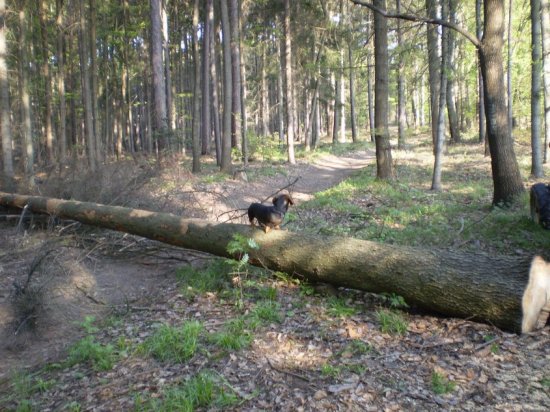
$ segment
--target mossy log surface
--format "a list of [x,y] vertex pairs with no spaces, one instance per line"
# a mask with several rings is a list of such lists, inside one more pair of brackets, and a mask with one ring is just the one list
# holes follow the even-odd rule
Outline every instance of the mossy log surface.
[[467,253],[448,250],[426,249],[390,245],[352,238],[319,236],[285,231],[271,231],[267,234],[257,228],[239,224],[216,223],[198,219],[187,219],[171,214],[90,203],[4,193],[0,192],[0,206],[20,208],[26,207],[36,213],[44,213],[92,225],[142,236],[169,244],[228,257],[227,245],[235,233],[254,239],[261,247],[251,255],[251,263],[305,278],[313,282],[320,282],[377,293],[386,292],[401,295],[410,304],[445,315],[471,319],[489,323],[508,331],[527,332],[543,326],[547,318],[540,319],[541,313],[546,313],[550,291],[550,265],[539,257],[522,257],[492,256],[482,253]]

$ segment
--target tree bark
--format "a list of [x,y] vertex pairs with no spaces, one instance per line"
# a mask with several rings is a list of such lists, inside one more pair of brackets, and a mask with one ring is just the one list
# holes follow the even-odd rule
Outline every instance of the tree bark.
[[[478,116],[479,138],[479,142],[485,145],[486,141],[485,111],[484,100],[484,96],[483,77],[481,69],[481,64],[479,64],[478,73]],[[476,35],[480,42],[481,41],[483,32],[482,27],[482,0],[476,0]]]
[[541,0],[541,26],[542,38],[543,60],[544,106],[545,132],[543,160],[545,164],[547,161],[548,145],[550,137],[550,0]]
[[383,244],[351,238],[325,237],[281,231],[272,231],[268,234],[246,225],[217,223],[196,219],[185,219],[175,215],[99,204],[11,194],[0,192],[0,206],[22,209],[26,207],[31,211],[79,221],[83,223],[142,236],[169,244],[229,257],[226,246],[235,233],[255,240],[261,248],[251,254],[251,263],[292,274],[298,274],[313,282],[321,282],[378,293],[385,292],[400,294],[410,304],[446,315],[482,321],[513,332],[530,332],[545,325],[550,307],[550,265],[539,256],[531,257],[494,256],[482,253],[466,253],[447,250],[424,249]]
[[535,178],[540,178],[544,176],[542,161],[541,132],[541,120],[540,107],[542,90],[541,87],[541,80],[542,62],[541,57],[542,53],[541,34],[541,16],[540,18],[541,5],[540,0],[530,0],[531,12],[531,38],[532,42],[531,53],[532,58],[531,67],[531,146],[532,150],[531,171],[531,176]]
[[154,132],[157,136],[158,140],[159,155],[163,149],[167,148],[167,133],[168,129],[166,99],[166,87],[163,64],[162,51],[163,48],[161,20],[161,0],[150,0],[151,30],[151,60],[153,83],[154,106],[153,115],[153,122]]
[[210,72],[211,69],[210,64],[210,43],[211,27],[213,23],[213,0],[207,0],[204,4],[205,15],[204,24],[203,46],[202,53],[202,98],[201,121],[201,154],[205,155],[209,153],[210,149],[211,129],[211,112],[210,108],[212,103],[210,89],[211,85]]
[[[445,72],[447,84],[446,96],[449,127],[451,137],[450,139],[452,143],[457,143],[461,142],[459,123],[454,93],[455,87],[455,73],[456,71],[454,59],[455,43],[456,43],[455,39],[456,35],[454,31],[447,29],[446,64],[446,70]],[[457,0],[449,0],[449,9],[448,11],[449,21],[456,24],[457,20],[456,16]]]
[[224,77],[223,81],[224,87],[224,104],[222,145],[221,172],[230,173],[232,170],[231,155],[231,124],[232,84],[231,61],[230,39],[229,14],[227,2],[224,0],[220,0],[221,8],[221,15],[223,39],[223,59]]
[[[377,179],[387,180],[393,178],[393,168],[388,126],[388,108],[389,84],[388,77],[389,67],[387,29],[387,18],[375,12],[374,20],[375,42],[375,137],[377,168]],[[385,0],[375,0],[374,5],[379,8],[385,10],[386,6]]]
[[[439,119],[438,111],[439,107],[438,101],[440,94],[440,83],[441,77],[439,73],[440,71],[440,63],[438,55],[438,38],[437,27],[429,24],[426,29],[427,33],[428,61],[430,100],[430,110],[432,142],[435,148],[438,135],[437,132],[437,127]],[[437,18],[437,6],[438,0],[426,0],[427,13],[429,18]]]
[[87,154],[88,154],[88,161],[91,171],[95,172],[97,168],[96,147],[95,141],[96,137],[93,130],[93,123],[92,94],[90,82],[89,55],[88,28],[86,23],[87,19],[85,9],[84,0],[80,0],[80,19],[79,42],[79,50],[81,70],[81,79],[82,97],[84,109],[84,124]]
[[2,151],[3,171],[7,179],[12,180],[14,176],[12,141],[10,113],[9,92],[9,84],[7,60],[8,56],[7,41],[7,30],[5,22],[7,10],[5,0],[0,0],[0,115]]
[[[192,138],[192,173],[199,173],[201,168],[200,163],[201,147],[200,124],[200,109],[201,105],[200,96],[200,74],[201,76],[199,53],[199,37],[198,33],[199,27],[199,0],[194,0],[193,11],[192,26],[193,33],[192,50],[194,67],[193,98]],[[208,97],[204,96],[205,100]]]
[[[397,83],[398,105],[398,149],[405,149],[406,109],[404,75],[403,71],[404,67],[404,55],[403,51],[404,47],[403,36],[403,30],[401,26],[401,20],[398,19],[397,24],[397,43],[398,47],[397,66]],[[397,13],[401,13],[401,1],[397,0],[396,5]]]
[[293,82],[291,45],[292,43],[290,21],[290,0],[284,0],[284,70],[285,90],[286,100],[285,109],[287,120],[287,135],[286,139],[287,145],[288,161],[291,165],[296,163],[294,149],[294,137],[295,123],[293,105]]

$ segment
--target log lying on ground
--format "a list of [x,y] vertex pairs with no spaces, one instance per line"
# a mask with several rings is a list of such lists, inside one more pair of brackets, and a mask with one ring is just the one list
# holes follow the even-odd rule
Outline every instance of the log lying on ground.
[[415,248],[383,244],[351,238],[326,237],[282,231],[270,231],[267,235],[261,230],[246,225],[217,223],[196,219],[186,219],[170,214],[90,203],[4,193],[0,192],[0,206],[21,208],[26,207],[36,213],[44,213],[96,226],[134,234],[178,246],[229,257],[226,247],[235,233],[254,239],[261,248],[250,258],[253,264],[304,277],[313,282],[320,282],[377,293],[386,292],[401,295],[410,304],[446,315],[481,321],[492,324],[502,329],[519,333],[542,328],[546,323],[550,306],[550,264],[537,255],[533,258],[501,256],[490,256],[486,254]]

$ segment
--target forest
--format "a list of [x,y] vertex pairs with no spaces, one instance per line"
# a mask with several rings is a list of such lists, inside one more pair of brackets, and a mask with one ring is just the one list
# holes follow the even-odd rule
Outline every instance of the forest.
[[[534,209],[532,185],[545,184],[550,134],[550,0],[395,0],[0,0],[0,410],[57,410],[521,410],[550,409],[550,330],[550,238]],[[248,205],[256,201],[283,214],[282,230],[266,230],[257,214],[256,227]],[[292,201],[281,211],[276,200],[281,193]]]

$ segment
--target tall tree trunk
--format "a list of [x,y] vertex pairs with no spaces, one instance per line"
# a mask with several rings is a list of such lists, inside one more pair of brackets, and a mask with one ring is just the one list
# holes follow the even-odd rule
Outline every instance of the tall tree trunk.
[[57,22],[57,58],[58,70],[57,87],[59,102],[59,138],[60,156],[63,162],[67,156],[67,144],[66,121],[67,115],[65,91],[65,66],[64,43],[64,23],[63,0],[56,0]]
[[[446,49],[447,53],[446,62],[446,80],[447,84],[446,99],[450,133],[451,137],[450,139],[452,143],[457,143],[461,142],[459,122],[456,106],[454,91],[455,89],[455,77],[456,69],[454,61],[455,39],[456,35],[453,30],[447,30],[447,44]],[[449,0],[449,7],[448,18],[451,23],[456,24],[457,22],[456,16],[457,0]]]
[[185,219],[175,215],[99,204],[0,193],[0,206],[22,209],[26,207],[31,211],[79,221],[83,223],[139,235],[170,244],[193,249],[225,257],[232,257],[227,251],[227,245],[235,234],[251,238],[259,245],[259,249],[251,254],[250,263],[291,274],[297,274],[313,282],[322,282],[377,293],[394,293],[403,297],[407,303],[442,314],[482,321],[513,332],[529,332],[544,327],[548,318],[547,306],[550,302],[550,264],[539,256],[495,256],[479,252],[469,253],[445,250],[404,247],[351,238],[325,237],[285,231],[272,231],[268,234],[244,225],[217,223],[196,219]]
[[285,108],[287,120],[287,136],[286,138],[288,154],[288,161],[291,165],[296,163],[294,151],[294,137],[295,123],[293,107],[293,83],[292,60],[292,39],[290,23],[290,15],[291,11],[290,6],[290,0],[284,0],[284,73],[285,87],[286,103]]
[[[486,139],[485,110],[484,97],[484,91],[483,78],[481,66],[481,62],[478,66],[478,102],[479,138],[479,142],[485,145]],[[483,28],[482,19],[482,0],[476,0],[476,35],[481,42],[482,38]]]
[[541,0],[541,25],[542,37],[543,59],[544,103],[545,134],[544,145],[544,154],[543,158],[545,164],[548,160],[548,146],[550,139],[550,0]]
[[213,124],[214,128],[214,138],[216,154],[217,165],[221,166],[221,157],[222,152],[221,145],[221,128],[219,111],[220,107],[218,95],[218,77],[216,65],[217,56],[214,38],[213,9],[212,7],[212,23],[210,26],[210,49],[212,55],[210,61],[210,72],[212,96],[212,104],[209,109],[212,111]]
[[202,99],[201,122],[201,152],[203,155],[208,154],[210,149],[209,147],[211,135],[211,104],[212,106],[210,89],[211,85],[210,72],[210,43],[211,27],[213,23],[213,0],[208,0],[204,3],[205,13],[205,21],[203,33],[202,66]]
[[167,111],[167,124],[170,131],[173,131],[175,127],[174,104],[173,105],[172,86],[171,60],[170,49],[169,20],[166,8],[168,1],[163,0],[162,12],[161,15],[163,35],[163,50],[165,74],[166,105]]
[[241,92],[241,62],[240,51],[239,28],[239,9],[238,0],[229,0],[229,17],[231,57],[232,89],[232,113],[231,122],[232,146],[240,149],[244,158],[244,148],[242,144],[242,137],[243,139],[241,124],[242,105]]
[[[377,179],[386,180],[393,178],[393,170],[391,150],[388,127],[388,101],[389,89],[388,75],[389,69],[387,29],[387,19],[376,12],[374,16],[375,50],[375,136],[377,167]],[[385,10],[386,4],[385,0],[374,0],[374,5],[380,9]]]
[[355,81],[355,64],[353,56],[353,50],[350,42],[348,45],[349,78],[349,90],[350,112],[350,116],[352,136],[352,141],[357,143],[358,137],[357,132],[356,109],[356,105],[355,88],[356,90]]
[[[431,190],[437,191],[441,191],[441,182],[443,155],[443,151],[445,142],[445,111],[447,84],[447,63],[449,50],[447,41],[448,31],[447,27],[441,27],[441,36],[442,40],[440,74],[441,78],[439,84],[439,90],[440,94],[438,100],[439,103],[437,113],[437,129],[436,140],[434,143],[434,166]],[[446,0],[443,0],[441,9],[442,19],[447,20],[447,5]]]
[[54,139],[52,123],[52,101],[51,78],[49,66],[49,60],[47,30],[46,14],[48,10],[48,5],[46,0],[38,0],[38,14],[40,25],[42,57],[41,72],[44,84],[44,106],[45,110],[44,114],[44,118],[46,146],[48,161],[51,165],[54,161],[55,154],[54,151]]
[[[397,44],[399,52],[398,54],[397,71],[397,82],[398,104],[398,149],[404,149],[405,145],[406,117],[406,106],[404,84],[404,72],[403,74],[404,65],[403,61],[404,57],[403,48],[404,48],[401,21],[399,18],[397,21]],[[397,0],[396,5],[397,13],[401,13],[401,1]]]
[[89,166],[92,172],[96,172],[97,166],[95,137],[93,127],[93,112],[90,80],[89,57],[89,43],[88,28],[86,23],[87,19],[85,7],[85,0],[80,0],[80,20],[79,43],[79,49],[81,72],[81,77],[82,97],[84,109],[84,127],[86,146]]
[[102,133],[100,133],[100,128],[98,102],[99,88],[98,79],[97,48],[96,44],[97,38],[96,28],[97,22],[96,0],[89,0],[90,16],[89,36],[90,52],[90,69],[91,91],[93,122],[95,141],[96,158],[98,162],[101,162],[103,157],[103,150]]
[[162,0],[150,0],[151,30],[151,54],[154,100],[153,123],[154,128],[153,132],[157,139],[158,144],[159,154],[167,147],[167,134],[168,130],[166,100],[166,85],[164,73],[163,57],[163,47],[161,19],[161,8]]
[[200,108],[201,104],[200,99],[200,76],[201,74],[198,44],[199,40],[198,32],[199,28],[199,0],[194,0],[192,24],[193,22],[193,35],[192,33],[193,41],[192,47],[194,71],[193,94],[193,108],[192,131],[192,158],[193,156],[192,169],[193,173],[200,173],[201,138],[200,133]]
[[524,191],[523,183],[514,150],[513,140],[508,122],[503,81],[504,77],[502,56],[504,27],[504,0],[484,0],[484,19],[485,19],[483,40],[479,50],[484,84],[485,110],[487,117],[487,136],[491,157],[492,173],[494,189],[493,204],[498,205],[511,203],[519,197]]
[[[430,101],[431,126],[432,140],[434,148],[437,140],[437,127],[439,119],[438,110],[439,109],[440,83],[441,78],[440,73],[440,62],[438,50],[438,38],[437,27],[432,25],[428,25],[427,28],[428,65],[429,77]],[[427,13],[429,18],[437,18],[437,8],[438,0],[426,0]]]
[[531,10],[531,38],[532,42],[531,53],[532,58],[531,67],[531,144],[532,152],[531,175],[536,178],[541,178],[544,174],[542,163],[541,132],[541,117],[540,113],[541,93],[541,73],[542,69],[541,50],[542,46],[541,41],[541,35],[540,0],[530,0]]
[[285,90],[284,85],[284,56],[281,44],[284,39],[275,38],[278,59],[277,72],[277,118],[278,130],[279,144],[284,144],[284,125],[285,109],[284,94]]
[[5,0],[0,0],[0,121],[1,125],[0,129],[2,136],[2,150],[3,172],[6,178],[10,180],[9,184],[10,188],[14,176],[13,153],[12,146],[13,143],[11,130],[9,92],[9,82],[7,62],[8,53],[7,44],[7,34],[6,19],[7,9]]
[[266,49],[267,45],[265,41],[260,44],[261,49],[260,62],[260,108],[259,107],[260,113],[260,135],[264,138],[270,134],[269,127],[269,96],[266,67],[267,63],[266,54]]
[[220,0],[221,6],[221,15],[223,38],[223,55],[224,61],[223,65],[224,69],[224,115],[223,126],[222,149],[221,171],[228,173],[231,173],[232,169],[231,156],[231,123],[232,101],[232,71],[230,39],[230,27],[229,14],[227,2],[224,0]]
[[508,25],[507,40],[508,44],[507,63],[507,92],[508,114],[508,124],[509,122],[510,133],[513,133],[513,106],[512,83],[512,63],[513,59],[512,46],[512,27],[513,5],[513,0],[509,0],[508,5]]
[[[25,164],[24,166],[25,174],[30,186],[34,186],[34,148],[32,134],[32,122],[31,105],[29,91],[28,70],[28,53],[26,36],[28,25],[25,4],[27,0],[21,0],[19,8],[19,36],[18,40],[20,45],[18,49],[19,60],[18,65],[19,89],[19,93],[21,101],[21,124],[23,140]],[[0,27],[5,26],[0,23]]]

